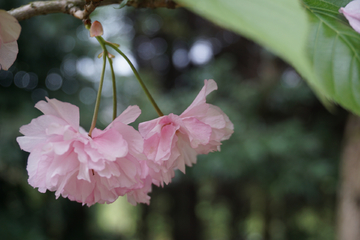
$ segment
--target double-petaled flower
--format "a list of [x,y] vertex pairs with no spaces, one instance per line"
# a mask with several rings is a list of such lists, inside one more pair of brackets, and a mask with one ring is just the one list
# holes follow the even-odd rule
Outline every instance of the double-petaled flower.
[[165,183],[168,184],[174,175],[174,169],[178,169],[185,174],[185,166],[191,166],[196,163],[197,155],[220,150],[221,141],[228,139],[233,132],[233,125],[226,114],[219,108],[213,105],[206,103],[206,96],[213,91],[217,89],[217,83],[213,80],[204,80],[204,86],[190,106],[180,115],[171,114],[146,122],[140,123],[139,127],[139,131],[144,139],[144,152],[149,160],[150,173],[153,179],[153,183],[157,185]]
[[29,176],[29,184],[43,193],[47,190],[54,191],[57,197],[61,195],[75,201],[81,202],[89,206],[97,202],[102,203],[110,203],[114,201],[120,196],[127,194],[129,201],[134,204],[137,202],[148,203],[150,198],[146,195],[151,189],[151,184],[147,178],[146,158],[143,154],[143,140],[139,133],[128,124],[134,121],[140,114],[140,109],[136,106],[130,106],[120,115],[104,130],[94,128],[91,138],[79,125],[79,110],[76,106],[53,99],[47,99],[47,102],[41,101],[34,106],[45,114],[32,120],[30,124],[21,127],[20,132],[26,136],[16,138],[20,146],[25,151],[30,152],[27,168]]

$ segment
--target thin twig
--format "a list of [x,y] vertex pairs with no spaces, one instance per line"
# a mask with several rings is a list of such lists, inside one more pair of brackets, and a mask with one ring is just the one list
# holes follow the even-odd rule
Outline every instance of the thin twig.
[[[87,19],[92,12],[99,6],[104,6],[114,4],[119,4],[124,0],[54,0],[52,1],[36,1],[12,10],[7,11],[12,15],[19,21],[31,18],[35,16],[48,14],[55,13],[62,13],[69,14],[77,18],[82,20]],[[175,8],[180,6],[172,0],[129,0],[126,5],[128,6],[132,6],[136,8]]]

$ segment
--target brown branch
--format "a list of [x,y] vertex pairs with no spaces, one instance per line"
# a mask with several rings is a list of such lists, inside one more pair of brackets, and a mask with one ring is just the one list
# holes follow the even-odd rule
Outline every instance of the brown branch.
[[[99,6],[104,6],[114,4],[119,4],[124,0],[55,0],[51,1],[36,1],[12,10],[7,11],[12,15],[19,21],[31,18],[32,17],[40,15],[44,15],[54,13],[63,13],[72,15],[77,18],[82,20],[87,19],[92,12]],[[126,5],[131,6],[137,8],[175,8],[179,5],[172,0],[129,0]]]

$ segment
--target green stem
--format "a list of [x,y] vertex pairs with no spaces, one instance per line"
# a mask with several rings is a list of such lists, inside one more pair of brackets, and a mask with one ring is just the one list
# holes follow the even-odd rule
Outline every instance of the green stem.
[[108,56],[107,56],[110,66],[112,77],[113,93],[113,121],[117,116],[117,99],[116,82],[115,75],[113,67],[113,63],[112,59]]
[[164,115],[161,111],[157,105],[155,101],[152,97],[150,93],[146,87],[139,74],[132,63],[131,62],[125,54],[117,47],[110,43],[106,42],[103,43],[113,48],[116,51],[127,61],[135,75],[145,93],[159,116],[163,116]]
[[104,41],[101,37],[96,37],[96,38],[100,44],[103,50],[103,65],[100,82],[99,85],[97,96],[95,106],[94,113],[90,129],[88,135],[91,137],[92,132],[96,125],[97,118],[99,110],[100,103],[101,97],[102,88],[104,79],[106,64],[107,50],[105,46]]

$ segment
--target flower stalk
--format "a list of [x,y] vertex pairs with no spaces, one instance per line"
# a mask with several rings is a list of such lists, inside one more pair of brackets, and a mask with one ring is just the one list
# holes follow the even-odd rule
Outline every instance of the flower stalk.
[[111,57],[107,56],[109,63],[111,71],[112,78],[113,94],[113,121],[117,116],[117,99],[116,82],[115,75],[113,67],[113,62]]
[[96,125],[97,118],[99,110],[100,103],[101,97],[102,88],[104,79],[106,64],[106,58],[108,54],[107,50],[105,46],[104,41],[101,37],[96,37],[96,38],[100,44],[103,50],[103,65],[100,82],[99,85],[97,96],[95,106],[93,117],[90,129],[88,135],[91,137],[92,132]]
[[159,116],[163,116],[164,115],[158,106],[150,93],[145,85],[136,69],[132,63],[126,55],[117,47],[113,44],[112,43],[104,42],[104,43],[112,48],[120,54],[127,62],[130,66],[133,72],[140,84],[146,95],[155,109],[157,113]]
[[102,54],[103,60],[103,66],[97,95],[93,117],[90,129],[88,135],[91,137],[92,132],[96,125],[97,117],[98,115],[104,78],[106,65],[106,60],[108,59],[110,66],[112,78],[113,92],[113,119],[115,119],[117,115],[117,111],[116,82],[115,75],[113,67],[112,55],[108,53],[106,46],[109,46],[119,53],[128,63],[146,95],[155,109],[157,113],[160,117],[164,115],[163,114],[153,98],[145,85],[136,69],[132,63],[126,55],[119,49],[119,45],[105,41],[101,36],[103,33],[103,29],[101,25],[98,21],[94,21],[91,25],[89,21],[85,23],[85,27],[90,31],[90,36],[96,38],[100,45],[103,50]]

